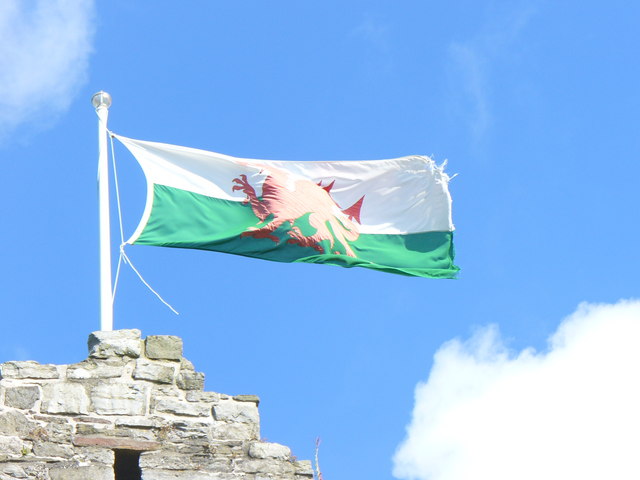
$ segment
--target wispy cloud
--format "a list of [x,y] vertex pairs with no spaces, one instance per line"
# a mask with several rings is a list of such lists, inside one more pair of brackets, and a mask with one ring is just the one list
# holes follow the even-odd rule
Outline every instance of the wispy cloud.
[[389,50],[389,26],[385,23],[369,14],[364,16],[362,22],[355,27],[351,32],[352,36],[367,42],[377,50],[382,53],[387,53]]
[[379,18],[371,14],[367,14],[362,17],[362,21],[355,26],[348,34],[358,44],[360,60],[366,67],[370,74],[387,73],[392,71],[394,63],[393,46],[392,37],[393,29],[386,19]]
[[88,59],[92,49],[94,0],[1,0],[0,5],[0,140],[20,125],[30,121],[45,122],[67,109],[77,89],[86,79]]
[[640,426],[640,376],[637,369],[640,364],[640,301],[622,301],[614,305],[581,305],[575,313],[566,319],[550,339],[548,352],[541,353],[528,349],[515,354],[506,348],[496,327],[485,328],[466,342],[455,340],[444,345],[437,353],[428,381],[417,386],[413,417],[407,431],[407,437],[396,453],[394,475],[402,479],[457,480],[480,479],[503,480],[630,479],[640,478],[640,464],[637,460]]
[[465,117],[471,131],[473,138],[478,139],[484,134],[490,125],[491,119],[488,102],[487,77],[485,59],[472,45],[461,43],[452,43],[449,48],[450,61],[453,65],[455,89],[457,93],[455,96],[456,104],[462,106],[457,108],[458,114]]
[[463,118],[468,125],[474,140],[481,140],[492,124],[491,100],[491,86],[494,76],[500,73],[495,66],[496,62],[505,55],[535,12],[527,6],[515,11],[490,16],[490,20],[480,27],[479,32],[472,38],[450,43],[448,52],[449,62],[448,66],[450,89],[450,108],[454,117]]

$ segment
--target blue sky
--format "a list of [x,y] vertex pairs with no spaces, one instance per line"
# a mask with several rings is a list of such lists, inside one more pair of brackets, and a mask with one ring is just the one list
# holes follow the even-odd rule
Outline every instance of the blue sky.
[[[144,334],[175,334],[185,339],[185,354],[206,376],[207,390],[261,395],[262,436],[291,447],[299,459],[312,459],[315,437],[322,437],[321,462],[325,480],[356,478],[399,478],[450,479],[465,477],[436,456],[423,465],[429,446],[415,440],[417,454],[394,461],[394,454],[406,438],[406,427],[436,435],[432,424],[420,427],[414,414],[436,397],[457,406],[467,396],[442,393],[465,390],[481,372],[521,367],[523,352],[550,366],[559,344],[546,341],[582,301],[605,306],[579,311],[567,332],[587,331],[603,310],[611,329],[588,348],[603,362],[594,367],[622,380],[605,386],[611,395],[588,411],[593,418],[605,418],[617,388],[629,387],[627,399],[638,395],[638,383],[625,374],[638,355],[616,343],[622,339],[640,341],[638,303],[617,301],[638,298],[638,177],[640,173],[640,72],[637,59],[639,7],[632,2],[470,1],[231,2],[227,1],[27,1],[8,0],[0,8],[0,239],[5,273],[0,280],[3,327],[0,339],[0,360],[33,359],[45,363],[71,363],[85,359],[87,334],[99,328],[97,194],[97,120],[89,98],[102,88],[114,97],[108,126],[123,136],[202,148],[241,157],[307,160],[376,159],[423,153],[448,162],[447,172],[460,174],[451,182],[459,279],[450,281],[409,278],[360,269],[280,264],[208,252],[133,246],[127,252],[146,279],[181,313],[177,317],[151,295],[128,268],[123,269],[115,305],[115,328],[140,328]],[[144,205],[145,187],[142,171],[122,146],[116,147],[126,237],[134,230]],[[543,372],[532,381],[537,393],[517,400],[528,413],[557,390]],[[465,464],[475,448],[455,441],[450,448]],[[583,362],[567,366],[567,378],[589,377]],[[579,478],[569,470],[549,469],[547,478]],[[471,398],[465,405],[480,418],[487,412]],[[488,461],[476,478],[498,478]],[[426,404],[413,396],[429,378]],[[562,414],[550,419],[546,432],[561,428]],[[637,409],[623,410],[627,422],[639,422]],[[480,391],[490,391],[497,383],[487,379]],[[119,236],[113,216],[114,257]],[[431,412],[437,417],[457,410],[442,408]],[[511,376],[499,388],[514,388]],[[597,470],[584,460],[586,475]],[[507,422],[495,411],[495,425]],[[517,439],[523,429],[504,433]],[[625,432],[607,432],[623,440]]]

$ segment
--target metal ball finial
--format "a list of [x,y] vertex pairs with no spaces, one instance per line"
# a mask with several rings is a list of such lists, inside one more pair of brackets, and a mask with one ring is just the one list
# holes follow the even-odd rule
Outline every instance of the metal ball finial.
[[95,109],[102,107],[108,108],[111,106],[112,102],[111,96],[107,92],[99,91],[92,96],[91,101]]

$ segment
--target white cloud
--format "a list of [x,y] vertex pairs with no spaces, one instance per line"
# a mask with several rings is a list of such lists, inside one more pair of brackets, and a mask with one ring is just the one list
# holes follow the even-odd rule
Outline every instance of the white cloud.
[[435,356],[433,367],[427,382],[417,385],[414,412],[404,440],[394,457],[394,475],[399,478],[428,480],[499,480],[640,479],[640,346],[640,301],[622,301],[614,305],[581,305],[578,310],[564,321],[550,339],[548,351],[540,353],[528,348],[516,354],[506,348],[495,326],[477,332],[468,342],[453,340],[442,346]]
[[78,87],[85,81],[93,34],[94,5],[92,0],[1,0],[0,5],[0,138],[4,137],[19,125],[29,121],[45,122],[67,109]]

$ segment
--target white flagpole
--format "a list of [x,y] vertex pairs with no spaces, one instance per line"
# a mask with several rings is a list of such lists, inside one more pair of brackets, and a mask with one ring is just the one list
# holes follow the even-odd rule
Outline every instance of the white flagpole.
[[99,119],[98,125],[99,145],[98,179],[99,201],[100,263],[100,289],[101,331],[111,331],[113,327],[113,307],[111,263],[110,219],[109,196],[108,157],[107,141],[108,137],[107,125],[108,115],[108,108],[112,105],[111,96],[102,90],[92,96],[91,100]]

